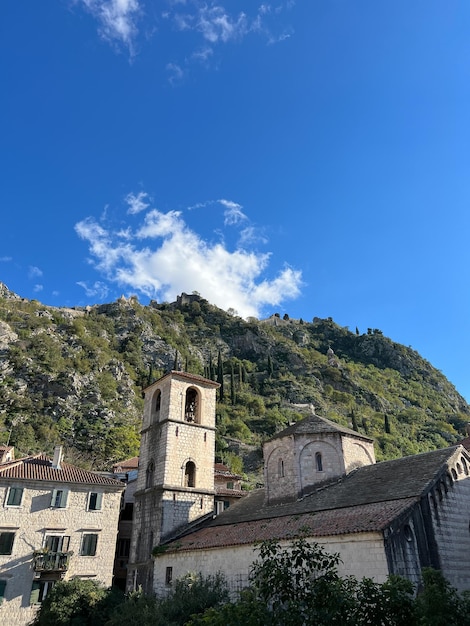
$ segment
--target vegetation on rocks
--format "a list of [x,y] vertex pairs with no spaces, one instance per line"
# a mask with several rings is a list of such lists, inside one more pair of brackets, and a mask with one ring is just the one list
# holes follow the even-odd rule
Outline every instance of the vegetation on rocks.
[[330,318],[307,322],[276,314],[265,320],[244,319],[215,307],[198,296],[191,296],[179,303],[141,305],[135,297],[108,304],[81,308],[54,308],[20,298],[0,283],[0,442],[14,444],[20,454],[51,451],[58,442],[65,446],[67,461],[96,469],[107,469],[112,463],[138,453],[143,388],[171,369],[180,369],[221,382],[217,408],[217,456],[235,471],[254,476],[261,460],[260,447],[263,441],[286,426],[310,413],[312,404],[317,413],[375,439],[378,460],[422,452],[455,443],[463,437],[470,418],[470,407],[444,376],[410,348],[393,342],[375,328],[362,333],[339,326]]

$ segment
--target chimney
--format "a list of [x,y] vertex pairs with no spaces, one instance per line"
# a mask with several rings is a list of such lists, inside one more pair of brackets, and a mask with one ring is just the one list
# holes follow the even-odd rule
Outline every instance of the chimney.
[[60,470],[61,468],[61,464],[63,455],[63,451],[62,446],[56,446],[54,449],[54,454],[52,462],[52,468]]

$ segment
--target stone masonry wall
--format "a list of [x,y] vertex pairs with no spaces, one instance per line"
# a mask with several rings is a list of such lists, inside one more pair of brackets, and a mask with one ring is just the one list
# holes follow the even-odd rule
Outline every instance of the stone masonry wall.
[[[0,622],[6,626],[19,626],[29,623],[38,608],[29,606],[34,573],[32,568],[33,552],[42,548],[46,535],[70,536],[69,551],[73,551],[68,570],[65,575],[65,580],[75,577],[83,577],[95,579],[107,585],[111,585],[121,494],[121,490],[106,491],[105,486],[81,487],[63,484],[43,484],[23,481],[16,483],[9,481],[11,485],[24,487],[23,500],[19,507],[6,506],[8,484],[0,484],[0,532],[15,532],[12,555],[0,555],[0,579],[7,581],[4,600],[0,608]],[[80,551],[83,535],[88,532],[98,535],[96,556],[81,556]],[[66,488],[70,489],[66,508],[60,509],[51,508],[51,495],[54,488]],[[90,491],[100,491],[104,494],[100,511],[87,511],[88,495]]]
[[[156,558],[154,568],[154,591],[159,596],[165,596],[172,587],[166,584],[167,568],[171,566],[173,581],[191,572],[200,573],[205,576],[219,572],[223,573],[226,578],[233,597],[242,589],[249,584],[249,577],[250,567],[258,554],[253,545],[245,545],[205,550],[186,551],[178,553],[164,554]],[[355,535],[321,538],[317,540],[325,549],[332,553],[339,553],[342,561],[338,570],[341,576],[353,575],[359,578],[367,576],[372,578],[379,582],[384,582],[388,574],[388,568],[383,543],[382,535],[378,533],[365,533]],[[290,542],[282,542],[283,546],[288,546]]]
[[461,591],[470,589],[470,560],[468,556],[470,552],[470,478],[469,474],[470,462],[467,454],[462,447],[455,457],[455,462],[448,472],[439,482],[429,496],[430,507],[440,563],[443,574],[452,585]]

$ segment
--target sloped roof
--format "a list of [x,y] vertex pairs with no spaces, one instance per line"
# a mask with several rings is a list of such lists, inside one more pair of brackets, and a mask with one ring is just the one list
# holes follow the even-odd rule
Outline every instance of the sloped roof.
[[89,485],[98,485],[124,489],[123,482],[108,477],[104,475],[82,469],[66,463],[62,462],[59,469],[52,466],[51,459],[44,455],[36,455],[9,462],[0,465],[0,481],[4,479],[27,480],[41,481],[51,483],[67,483]]
[[294,435],[306,435],[317,434],[338,433],[347,435],[367,441],[372,441],[374,440],[353,430],[335,423],[323,417],[314,414],[295,423],[273,436],[271,440],[282,438]]
[[221,463],[214,463],[214,473],[216,478],[218,477],[226,479],[232,479],[239,480],[243,477],[236,474],[231,471],[229,467]]
[[468,436],[460,442],[469,452],[470,450],[470,436]]
[[133,469],[138,469],[139,459],[140,457],[136,456],[129,459],[123,460],[114,464],[112,467],[114,472],[119,471],[125,471]]
[[178,551],[185,551],[250,544],[275,538],[279,540],[286,540],[301,536],[318,537],[355,533],[380,531],[386,528],[399,515],[415,503],[416,498],[408,498],[385,503],[378,503],[342,509],[338,511],[334,510],[307,513],[303,515],[293,515],[261,520],[248,521],[220,526],[211,526],[202,529],[178,539],[172,547]]
[[211,386],[216,388],[221,387],[219,383],[206,378],[202,376],[181,371],[172,370],[144,389],[145,391],[169,376],[177,377],[182,378],[191,382],[201,384],[205,386]]
[[179,539],[175,549],[182,545],[187,550],[202,547],[212,547],[248,543],[266,538],[286,538],[295,536],[294,529],[298,537],[302,528],[309,527],[308,536],[321,536],[362,532],[381,531],[399,515],[419,500],[447,470],[448,466],[463,449],[459,446],[452,447],[361,467],[332,483],[320,485],[316,490],[299,500],[273,505],[266,504],[264,488],[253,491],[219,515],[205,528]]

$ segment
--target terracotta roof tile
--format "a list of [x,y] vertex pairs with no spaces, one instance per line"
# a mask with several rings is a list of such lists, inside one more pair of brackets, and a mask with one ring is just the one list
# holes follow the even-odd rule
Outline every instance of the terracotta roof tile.
[[124,488],[123,483],[101,474],[85,470],[62,462],[60,469],[52,467],[51,459],[44,455],[37,455],[13,461],[0,465],[0,481],[4,479],[31,480],[55,483],[67,483],[108,486],[118,488]]
[[384,530],[396,517],[421,499],[448,470],[465,451],[460,445],[448,448],[362,467],[333,483],[319,485],[310,493],[300,499],[278,504],[266,504],[264,488],[249,493],[208,523],[206,527],[169,544],[171,550],[179,546],[186,550],[229,545],[246,544],[271,538],[286,538],[302,535],[302,529],[308,528],[308,536],[314,537]]
[[385,503],[377,503],[342,509],[308,513],[301,515],[277,517],[220,526],[210,526],[197,531],[168,544],[169,550],[184,551],[250,544],[270,539],[286,540],[305,535],[311,537],[321,537],[346,534],[368,532],[379,532],[386,528],[393,520],[416,502],[416,498],[406,498]]

